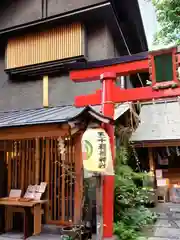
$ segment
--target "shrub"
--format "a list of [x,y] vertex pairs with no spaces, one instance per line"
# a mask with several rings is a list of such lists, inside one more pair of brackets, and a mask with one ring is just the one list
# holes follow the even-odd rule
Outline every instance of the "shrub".
[[157,218],[149,209],[144,206],[149,202],[147,191],[141,187],[139,187],[140,184],[137,185],[137,182],[143,181],[145,174],[140,172],[138,173],[133,170],[128,164],[129,156],[127,148],[123,147],[117,149],[116,158],[115,181],[115,201],[114,208],[115,206],[114,213],[115,211],[114,218],[115,223],[114,228],[114,233],[122,240],[132,240],[137,239],[138,233],[141,231],[142,227],[151,224]]

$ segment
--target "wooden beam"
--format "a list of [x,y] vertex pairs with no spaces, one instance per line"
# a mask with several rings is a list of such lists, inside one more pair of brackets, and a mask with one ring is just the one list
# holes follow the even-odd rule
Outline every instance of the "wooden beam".
[[[70,79],[75,82],[87,82],[101,79],[99,76],[105,72],[114,72],[118,75],[123,76],[141,72],[149,72],[149,66],[148,59],[141,60],[128,62],[111,65],[103,67],[95,67],[90,69],[86,69],[76,70],[70,72]],[[175,97],[180,95],[180,85],[176,88],[172,88],[155,90],[150,86],[148,87],[144,87],[129,89],[122,89],[119,87],[115,87],[113,90],[113,102],[118,103],[129,101],[147,101],[153,99],[165,98],[170,97]],[[99,89],[94,93],[89,95],[83,96],[79,96],[75,97],[75,106],[79,107],[83,107],[89,105],[96,105],[101,104],[101,90]],[[180,54],[176,54],[177,62],[180,63]],[[172,79],[171,83],[177,82],[177,76]],[[174,68],[174,72],[176,67],[175,64],[175,59],[173,63]],[[159,83],[160,84],[162,87],[162,83]]]
[[[70,78],[72,81],[79,82],[85,82],[90,81],[99,80],[100,75],[105,72],[115,72],[117,75],[122,76],[138,73],[143,72],[149,72],[149,68],[148,57],[147,59],[137,60],[129,62],[122,63],[106,66],[82,69],[78,70],[74,70],[70,72]],[[177,62],[180,63],[180,55],[179,53],[175,56],[177,56]]]
[[11,152],[12,148],[12,146],[11,141],[0,141],[0,151],[9,152]]
[[[174,89],[170,88],[169,89],[153,90],[152,87],[146,87],[127,89],[122,89],[118,87],[115,87],[113,91],[113,102],[118,103],[130,101],[137,102],[137,101],[141,101],[141,102],[150,100],[171,97],[175,97],[180,96],[180,87]],[[75,106],[78,107],[83,107],[89,105],[97,105],[101,104],[101,90],[97,90],[96,92],[92,94],[79,96],[75,97]]]
[[64,125],[54,124],[44,124],[42,125],[29,126],[21,127],[1,128],[0,133],[0,140],[11,140],[24,139],[28,139],[42,137],[53,137],[64,136],[69,134],[69,126],[65,124]]
[[148,147],[152,148],[159,147],[176,146],[180,146],[180,140],[174,141],[170,141],[171,140],[167,141],[162,141],[154,142],[156,141],[152,142],[145,142],[137,143],[133,143],[134,147],[138,147],[136,148],[140,147],[140,148],[144,147]]
[[135,73],[144,72],[148,72],[149,70],[148,59],[144,59],[146,60],[134,61],[135,62],[122,63],[114,65],[103,67],[99,67],[91,69],[87,69],[75,70],[70,72],[70,79],[76,82],[83,82],[99,80],[100,79],[100,75],[105,72],[115,72],[117,75],[122,76],[129,75]]

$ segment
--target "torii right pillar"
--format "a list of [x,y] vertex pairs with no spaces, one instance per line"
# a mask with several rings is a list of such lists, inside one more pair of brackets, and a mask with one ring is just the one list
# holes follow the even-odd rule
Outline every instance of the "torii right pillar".
[[[103,239],[107,239],[112,238],[113,234],[114,211],[114,176],[104,176],[103,187],[103,235]],[[114,88],[115,90],[116,74],[112,72],[107,72],[105,73],[100,75],[100,78],[102,82],[102,86],[101,101],[102,111],[103,115],[112,119],[114,119],[114,111],[113,92]],[[107,133],[109,137],[111,146],[111,150],[113,162],[114,164],[115,154],[115,150],[114,131],[114,127],[112,123],[107,123],[109,124],[104,124],[103,126]]]

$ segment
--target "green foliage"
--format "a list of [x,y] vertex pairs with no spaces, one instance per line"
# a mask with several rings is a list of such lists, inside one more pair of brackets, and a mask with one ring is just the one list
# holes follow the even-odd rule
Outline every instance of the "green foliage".
[[156,10],[157,18],[158,21],[160,26],[160,30],[157,33],[155,37],[155,44],[168,44],[172,43],[176,44],[180,44],[180,36],[179,32],[180,20],[180,1],[178,0],[152,0]]
[[116,166],[115,173],[116,171],[115,180],[115,216],[114,220],[115,222],[114,231],[117,236],[121,239],[128,240],[133,240],[137,239],[138,233],[142,227],[152,223],[154,221],[155,217],[149,209],[145,208],[144,204],[147,204],[149,200],[147,190],[142,188],[137,185],[137,182],[142,182],[146,174],[136,172],[128,165],[129,157],[128,151],[125,147],[121,147],[121,149],[117,149],[116,158]]
[[135,230],[128,227],[130,226],[127,226],[127,225],[122,222],[124,221],[120,221],[114,224],[114,231],[115,235],[119,237],[119,239],[124,240],[136,240],[138,236],[138,235]]

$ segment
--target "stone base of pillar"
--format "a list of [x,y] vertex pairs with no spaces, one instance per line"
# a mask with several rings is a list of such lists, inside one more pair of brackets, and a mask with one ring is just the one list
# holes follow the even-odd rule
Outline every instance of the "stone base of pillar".
[[103,238],[103,240],[118,240],[117,236],[113,236],[108,238]]

